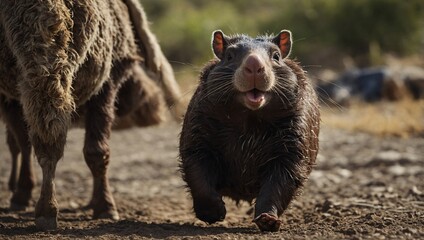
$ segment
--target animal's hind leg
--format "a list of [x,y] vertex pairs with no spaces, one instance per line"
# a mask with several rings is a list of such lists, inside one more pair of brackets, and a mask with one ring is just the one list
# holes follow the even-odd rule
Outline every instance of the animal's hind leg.
[[[31,144],[29,140],[27,128],[20,103],[15,100],[0,100],[1,101],[3,116],[7,125],[8,143],[12,156],[12,172],[9,183],[9,187],[15,187],[11,202],[11,210],[23,210],[28,206],[30,202],[35,181],[31,161],[32,163],[31,154]],[[20,169],[18,164],[19,158],[19,153],[21,153],[21,160]]]
[[15,138],[9,129],[8,127],[6,133],[7,134],[6,139],[9,148],[10,154],[11,152],[12,167],[8,183],[9,191],[14,192],[17,186],[17,180],[19,176],[18,173],[20,164],[19,159],[20,150],[18,144],[15,139]]
[[93,208],[93,218],[110,218],[115,220],[119,220],[119,217],[114,200],[109,188],[109,184],[107,176],[107,170],[110,155],[108,141],[110,137],[110,132],[114,117],[114,103],[117,90],[113,87],[106,83],[103,87],[102,91],[87,102],[86,105],[85,126],[86,130],[84,148],[84,154],[85,160],[90,169],[93,176],[93,195],[89,206]]

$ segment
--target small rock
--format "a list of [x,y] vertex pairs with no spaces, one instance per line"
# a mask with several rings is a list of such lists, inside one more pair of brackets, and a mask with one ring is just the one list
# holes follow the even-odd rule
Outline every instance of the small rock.
[[75,209],[79,208],[81,206],[79,204],[72,200],[70,200],[69,203],[70,208]]
[[372,161],[379,162],[395,162],[399,161],[402,157],[402,154],[399,152],[392,150],[388,150],[390,151],[383,151],[378,153],[372,160]]
[[353,228],[349,228],[343,231],[343,232],[348,235],[355,235],[357,233],[355,229]]
[[378,217],[373,213],[369,213],[365,215],[365,218],[368,220],[377,220],[380,218]]
[[386,225],[390,225],[394,223],[394,219],[389,217],[383,217],[384,223]]
[[389,166],[388,171],[391,175],[392,174],[396,176],[400,176],[405,175],[405,174],[407,171],[406,167],[401,166],[398,164],[395,165],[390,167]]
[[418,186],[414,186],[409,190],[409,194],[416,196],[422,196],[424,195],[423,192],[420,191],[417,187]]
[[352,176],[352,172],[350,170],[346,169],[339,169],[338,172],[338,174],[344,178],[348,178]]
[[321,211],[324,213],[328,212],[329,209],[332,208],[333,204],[332,201],[327,199],[327,201],[326,199],[322,206]]
[[406,233],[416,234],[418,231],[417,229],[411,228],[405,228],[404,231]]
[[397,151],[391,150],[387,151],[383,151],[376,154],[370,161],[367,165],[369,166],[373,166],[384,165],[389,166],[397,164],[403,164],[417,162],[417,156],[413,154],[407,153],[402,153]]

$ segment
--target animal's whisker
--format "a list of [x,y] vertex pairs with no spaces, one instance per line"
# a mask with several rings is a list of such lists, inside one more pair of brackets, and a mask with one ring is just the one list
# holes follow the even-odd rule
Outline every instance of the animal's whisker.
[[216,94],[221,91],[224,92],[223,90],[225,90],[227,88],[231,88],[232,82],[226,82],[216,87],[208,88],[207,94],[201,98],[201,101],[204,100],[213,95]]
[[275,89],[272,89],[272,90],[278,97],[282,102],[284,102],[283,98],[285,98],[287,101],[287,99],[284,94],[279,94],[279,90]]
[[283,103],[285,99],[286,103],[290,103],[290,101],[286,95],[282,90],[278,88],[274,88],[274,90],[276,94],[281,100]]

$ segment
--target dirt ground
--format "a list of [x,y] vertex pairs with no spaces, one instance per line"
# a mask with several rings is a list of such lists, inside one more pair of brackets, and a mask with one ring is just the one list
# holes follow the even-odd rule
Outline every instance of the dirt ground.
[[115,222],[108,220],[91,220],[91,211],[82,209],[88,203],[91,192],[91,175],[83,159],[82,150],[83,129],[74,129],[70,131],[64,159],[59,162],[56,177],[57,198],[60,206],[59,230],[50,232],[37,232],[33,221],[34,205],[40,190],[41,172],[37,162],[32,163],[36,166],[37,184],[33,194],[33,205],[25,212],[12,212],[8,210],[10,195],[7,185],[11,162],[6,146],[4,124],[0,126],[0,239],[77,238],[126,239],[150,238],[167,239],[424,239],[424,137],[413,137],[408,139],[392,138],[382,138],[360,133],[351,133],[324,126],[320,138],[320,151],[317,165],[305,187],[303,195],[293,202],[281,218],[283,222],[281,230],[277,233],[261,233],[251,221],[252,217],[247,213],[250,207],[246,202],[237,207],[231,200],[225,199],[228,214],[224,222],[208,225],[196,219],[191,209],[191,199],[185,189],[178,170],[177,145],[180,126],[175,123],[168,123],[157,127],[125,130],[113,133],[111,142],[112,156],[109,171],[109,177],[121,219]]

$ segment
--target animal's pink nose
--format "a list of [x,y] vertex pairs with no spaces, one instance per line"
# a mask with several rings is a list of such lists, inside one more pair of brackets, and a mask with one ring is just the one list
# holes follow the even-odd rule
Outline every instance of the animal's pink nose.
[[256,54],[250,54],[245,61],[244,70],[244,72],[245,76],[254,77],[263,73],[265,69],[265,66],[261,58]]

